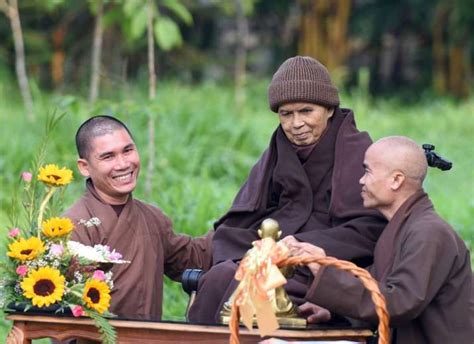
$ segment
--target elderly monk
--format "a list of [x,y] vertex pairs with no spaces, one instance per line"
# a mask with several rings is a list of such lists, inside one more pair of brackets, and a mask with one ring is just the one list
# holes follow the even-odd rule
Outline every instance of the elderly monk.
[[[278,114],[280,124],[271,138],[269,146],[255,166],[237,195],[230,210],[215,225],[215,233],[213,241],[213,267],[200,281],[196,300],[190,310],[189,319],[195,322],[214,322],[219,320],[219,312],[237,285],[233,280],[237,264],[251,246],[253,241],[259,239],[257,231],[262,221],[270,217],[279,222],[284,242],[299,241],[308,242],[321,246],[332,255],[365,266],[371,263],[375,243],[386,223],[376,211],[364,209],[360,197],[358,178],[362,173],[363,154],[372,141],[368,134],[357,130],[352,111],[339,107],[338,89],[332,85],[327,69],[313,58],[297,56],[286,60],[274,75],[268,90],[269,108]],[[306,283],[310,274],[308,270],[300,269],[287,285],[287,290],[291,298],[298,303],[302,301],[306,291]]]
[[[375,142],[366,152],[364,161],[365,173],[361,179],[364,207],[378,209],[389,221],[376,246],[374,256],[374,264],[368,269],[377,281],[381,291],[386,298],[392,331],[392,343],[441,343],[472,344],[474,339],[472,316],[472,276],[469,252],[464,243],[450,226],[438,216],[422,186],[427,170],[427,163],[423,150],[413,141],[404,137],[388,137]],[[331,267],[321,267],[316,264],[309,264],[310,268],[315,277],[306,296],[307,300],[322,306],[336,313],[371,322],[377,324],[377,316],[368,291],[364,289],[360,280],[345,272]],[[293,243],[290,248],[294,254],[302,255],[325,256],[325,250],[306,243]],[[309,303],[299,307],[304,312],[312,308]]]
[[80,173],[86,177],[86,193],[65,213],[77,224],[71,238],[87,245],[103,244],[107,245],[123,254],[123,259],[130,260],[130,264],[116,265],[112,268],[114,284],[110,311],[124,317],[160,319],[162,312],[163,274],[175,280],[179,280],[183,271],[188,268],[196,268],[209,269],[212,259],[211,249],[212,233],[204,237],[192,239],[188,236],[175,234],[172,229],[171,220],[158,208],[133,198],[131,192],[135,189],[140,168],[140,157],[131,134],[125,125],[116,118],[107,116],[97,116],[89,119],[81,125],[76,134],[76,144],[79,156],[77,163]]

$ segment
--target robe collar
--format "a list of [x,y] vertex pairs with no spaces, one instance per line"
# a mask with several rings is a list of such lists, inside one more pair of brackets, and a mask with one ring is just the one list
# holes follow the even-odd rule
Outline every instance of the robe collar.
[[396,243],[404,226],[412,214],[420,212],[433,207],[433,206],[426,193],[421,189],[408,198],[400,207],[389,222],[381,235],[376,245],[374,253],[374,276],[377,280],[382,281],[386,279],[395,258]]

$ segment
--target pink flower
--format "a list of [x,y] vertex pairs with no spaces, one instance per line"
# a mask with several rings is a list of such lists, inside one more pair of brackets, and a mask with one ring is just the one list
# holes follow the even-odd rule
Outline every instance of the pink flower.
[[96,270],[93,275],[92,278],[95,279],[102,281],[105,280],[106,277],[105,276],[104,271],[100,270]]
[[50,252],[51,254],[56,256],[60,256],[62,255],[64,251],[64,246],[63,248],[62,244],[52,244],[50,248]]
[[13,238],[19,235],[20,233],[20,229],[18,228],[14,228],[9,231],[8,236],[11,238]]
[[21,176],[22,180],[28,183],[31,182],[32,178],[32,174],[30,172],[26,171],[25,171],[21,173]]
[[17,274],[21,276],[25,276],[26,275],[28,271],[28,267],[25,265],[21,265],[17,267],[16,272]]
[[109,254],[108,258],[110,261],[114,261],[121,260],[123,256],[119,253],[114,251],[113,252]]
[[74,317],[79,317],[85,315],[85,313],[81,305],[75,305],[75,306],[71,308],[71,310],[73,314]]

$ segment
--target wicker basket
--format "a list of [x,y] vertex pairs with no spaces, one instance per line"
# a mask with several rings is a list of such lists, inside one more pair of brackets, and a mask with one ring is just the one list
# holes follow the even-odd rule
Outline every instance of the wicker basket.
[[[371,291],[371,298],[374,303],[379,320],[378,330],[379,340],[379,344],[389,344],[390,340],[389,323],[389,315],[386,306],[385,298],[380,291],[377,283],[367,271],[350,262],[329,257],[294,256],[296,257],[290,257],[280,262],[278,265],[283,266],[306,265],[310,263],[317,263],[324,266],[331,266],[351,273],[359,278],[367,290]],[[231,344],[239,344],[239,318],[240,318],[238,306],[234,303],[232,304],[231,315],[229,325],[231,335],[230,340]]]

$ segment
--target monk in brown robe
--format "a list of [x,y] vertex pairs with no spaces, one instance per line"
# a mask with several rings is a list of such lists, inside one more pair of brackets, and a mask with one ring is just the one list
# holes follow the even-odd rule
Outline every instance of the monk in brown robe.
[[[371,263],[375,243],[387,221],[377,212],[363,208],[358,180],[363,171],[363,153],[372,142],[368,134],[357,130],[352,111],[339,107],[338,89],[332,85],[328,71],[322,64],[312,58],[298,56],[286,60],[274,75],[268,90],[270,109],[279,115],[280,125],[273,134],[268,148],[251,171],[249,176],[237,195],[230,210],[215,225],[215,233],[213,241],[213,268],[201,278],[196,299],[189,312],[189,320],[196,322],[217,322],[223,305],[237,286],[233,278],[238,262],[251,247],[253,241],[259,239],[257,231],[263,220],[270,217],[278,221],[282,232],[282,240],[286,242],[299,241],[312,243],[323,247],[333,256],[353,261],[360,265],[365,266]],[[308,269],[299,269],[286,287],[288,294],[297,303],[303,302],[306,289],[306,282],[310,275]]]
[[76,135],[76,144],[79,155],[78,163],[79,172],[87,178],[85,194],[65,213],[77,224],[71,239],[88,245],[103,244],[117,250],[129,264],[114,265],[112,269],[114,286],[111,293],[112,297],[110,311],[121,316],[131,318],[160,319],[162,314],[163,274],[178,282],[184,269],[191,268],[209,269],[212,257],[211,251],[212,233],[204,237],[192,239],[188,236],[173,233],[170,219],[158,208],[133,198],[131,193],[135,188],[140,168],[140,157],[131,134],[125,125],[115,118],[107,116],[98,116],[89,119],[81,125]]
[[[414,344],[425,343],[431,344],[440,343],[472,344],[474,339],[472,299],[473,286],[469,252],[463,241],[449,225],[437,215],[430,200],[421,187],[428,167],[423,150],[409,138],[395,136],[379,140],[368,149],[364,159],[365,173],[361,179],[364,206],[378,209],[389,221],[375,248],[374,263],[368,270],[378,282],[379,288],[386,298],[392,332],[392,343]],[[378,319],[368,291],[364,288],[359,279],[343,271],[330,267],[321,267],[317,264],[309,264],[310,268],[315,277],[306,295],[308,301],[322,306],[336,313],[363,320],[376,324]],[[320,256],[330,255],[324,249],[305,243],[291,243],[292,254]],[[307,303],[299,307],[302,312],[311,311],[311,304]]]

